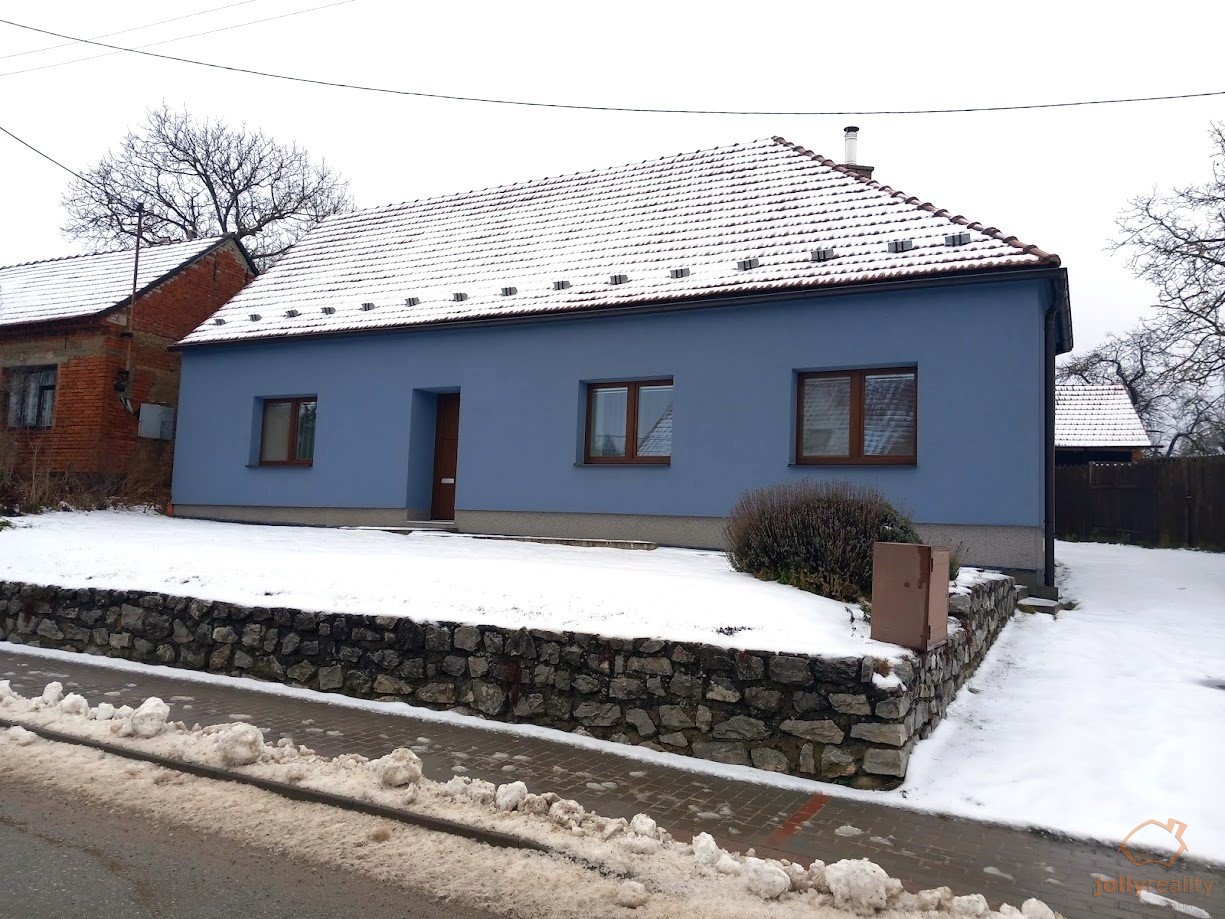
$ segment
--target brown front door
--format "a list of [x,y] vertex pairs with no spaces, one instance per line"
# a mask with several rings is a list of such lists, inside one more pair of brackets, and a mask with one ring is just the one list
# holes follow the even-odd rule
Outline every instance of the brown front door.
[[431,516],[434,520],[453,520],[455,513],[455,498],[458,444],[460,397],[458,393],[437,395]]

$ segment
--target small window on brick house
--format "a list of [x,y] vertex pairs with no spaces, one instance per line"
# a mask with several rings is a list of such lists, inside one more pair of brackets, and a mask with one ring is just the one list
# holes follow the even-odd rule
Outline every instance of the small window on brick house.
[[315,396],[289,399],[267,399],[263,401],[263,408],[260,449],[260,465],[291,465],[310,466],[313,462],[317,400]]
[[57,368],[53,366],[41,367],[18,367],[6,369],[5,378],[7,397],[7,408],[6,419],[8,427],[24,429],[47,428],[52,426],[57,376]]

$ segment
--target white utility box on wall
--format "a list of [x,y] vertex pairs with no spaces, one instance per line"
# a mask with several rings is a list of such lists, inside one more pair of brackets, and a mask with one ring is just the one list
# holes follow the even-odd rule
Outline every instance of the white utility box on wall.
[[154,404],[141,403],[138,418],[138,436],[147,439],[168,440],[173,439],[175,411],[172,407]]

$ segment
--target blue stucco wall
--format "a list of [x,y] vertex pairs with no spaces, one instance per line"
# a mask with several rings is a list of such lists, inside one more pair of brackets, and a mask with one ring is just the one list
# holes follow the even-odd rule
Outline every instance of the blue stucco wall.
[[[735,307],[497,326],[207,347],[184,351],[173,490],[175,503],[296,507],[428,508],[433,425],[431,390],[462,392],[457,508],[468,510],[541,511],[719,516],[748,488],[796,478],[837,478],[873,484],[924,523],[1042,525],[1042,313],[1050,293],[1042,280],[1015,281],[745,304]],[[916,467],[790,467],[795,371],[905,365],[919,366],[919,457]],[[581,466],[583,382],[667,376],[675,379],[673,453],[670,467]],[[318,394],[315,464],[307,468],[252,468],[253,419],[259,397]]]

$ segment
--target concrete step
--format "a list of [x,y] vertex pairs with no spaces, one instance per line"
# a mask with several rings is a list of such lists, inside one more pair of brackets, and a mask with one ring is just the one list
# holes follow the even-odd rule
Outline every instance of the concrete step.
[[1026,597],[1018,601],[1017,610],[1032,614],[1041,613],[1057,617],[1058,613],[1066,609],[1060,601],[1036,597]]
[[454,533],[458,531],[454,521],[444,521],[430,520],[428,521],[407,521],[404,525],[392,526],[357,526],[343,527],[343,529],[386,532],[404,534],[424,531],[446,533]]

